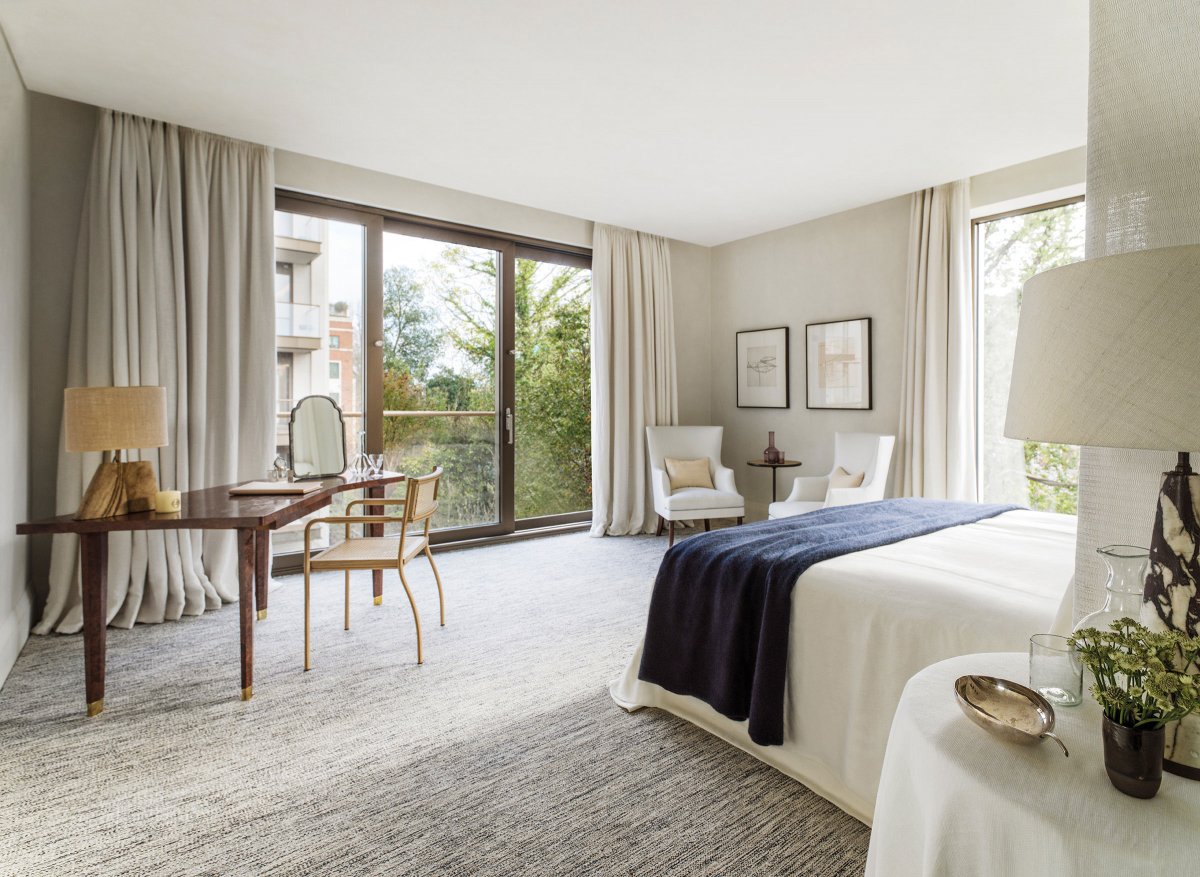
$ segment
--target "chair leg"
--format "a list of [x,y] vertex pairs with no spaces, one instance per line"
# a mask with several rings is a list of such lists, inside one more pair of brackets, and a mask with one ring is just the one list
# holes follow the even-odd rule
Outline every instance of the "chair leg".
[[310,573],[306,563],[304,575],[304,671],[312,670],[310,643]]
[[398,568],[399,576],[403,587],[407,595],[413,613],[416,632],[417,654],[417,662],[419,665],[423,663],[422,650],[422,640],[419,613],[410,588],[408,584],[403,569],[404,565],[402,562]]
[[744,522],[744,516],[739,516],[737,519],[737,523],[740,527]]
[[350,570],[345,570],[345,576],[344,599],[344,630],[350,630]]
[[676,522],[673,520],[669,522],[668,527],[669,537],[669,541],[668,548],[672,547],[674,542]]
[[439,571],[435,563],[427,543],[424,552],[434,573],[439,595],[440,626],[445,626],[445,620],[444,599],[442,585]]
[[659,514],[657,521],[656,530],[655,534],[656,538],[661,536],[663,532],[664,525],[664,521],[663,517]]
[[710,519],[704,519],[704,528],[705,532],[709,532],[710,530]]

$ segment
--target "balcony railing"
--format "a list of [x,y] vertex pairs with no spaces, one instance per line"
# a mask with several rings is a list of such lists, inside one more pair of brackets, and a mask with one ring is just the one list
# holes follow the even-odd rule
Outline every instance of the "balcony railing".
[[276,302],[276,336],[298,337],[314,339],[320,338],[320,310],[318,305],[286,302]]
[[[432,417],[489,417],[497,415],[495,411],[429,410],[385,410],[383,414],[385,418]],[[350,411],[342,411],[343,418],[348,420],[361,418],[365,415],[361,412]],[[277,418],[287,421],[290,417],[290,410],[277,412]]]

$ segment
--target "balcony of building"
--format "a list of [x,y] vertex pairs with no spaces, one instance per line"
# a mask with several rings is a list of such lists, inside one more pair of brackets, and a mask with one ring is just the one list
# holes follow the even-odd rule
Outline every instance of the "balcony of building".
[[322,336],[320,314],[320,306],[313,304],[276,301],[276,347],[282,350],[318,350],[321,346]]

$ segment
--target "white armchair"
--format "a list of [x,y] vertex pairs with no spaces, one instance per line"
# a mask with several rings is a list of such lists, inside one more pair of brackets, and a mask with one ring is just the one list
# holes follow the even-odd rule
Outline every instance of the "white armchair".
[[[881,500],[884,495],[896,437],[865,433],[836,433],[834,460],[830,475],[814,477],[796,477],[791,494],[783,501],[771,503],[769,507],[769,518],[774,519],[801,514],[822,508]],[[830,487],[831,475],[840,468],[852,474],[864,473],[862,484],[857,487]]]
[[[662,535],[664,522],[669,525],[669,546],[673,545],[676,522],[682,520],[703,520],[708,531],[710,519],[736,517],[740,525],[745,515],[744,499],[737,491],[733,471],[721,464],[722,426],[654,426],[646,428],[652,494],[658,519],[656,535]],[[713,487],[687,487],[672,491],[664,462],[665,458],[680,459],[707,458]]]

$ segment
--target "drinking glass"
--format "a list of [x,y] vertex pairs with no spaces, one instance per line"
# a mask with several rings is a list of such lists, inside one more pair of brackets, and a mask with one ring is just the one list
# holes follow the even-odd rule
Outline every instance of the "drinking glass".
[[367,456],[372,476],[373,475],[379,475],[384,469],[384,454],[371,454]]
[[1082,702],[1082,663],[1076,650],[1070,647],[1068,637],[1052,634],[1038,634],[1030,637],[1030,686],[1053,704],[1061,706],[1073,706]]

